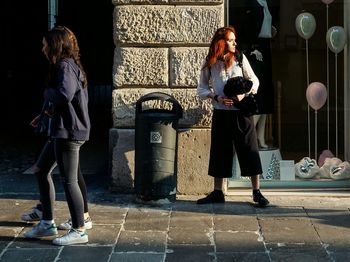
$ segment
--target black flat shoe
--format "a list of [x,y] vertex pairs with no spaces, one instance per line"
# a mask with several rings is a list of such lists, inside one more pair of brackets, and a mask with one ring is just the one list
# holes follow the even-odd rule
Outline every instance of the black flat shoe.
[[259,192],[253,194],[253,201],[260,207],[265,207],[269,205],[269,201],[262,195],[260,191],[257,191]]
[[198,200],[197,199],[197,204],[201,204],[218,203],[225,203],[225,198],[223,192],[219,190],[215,190],[205,197]]

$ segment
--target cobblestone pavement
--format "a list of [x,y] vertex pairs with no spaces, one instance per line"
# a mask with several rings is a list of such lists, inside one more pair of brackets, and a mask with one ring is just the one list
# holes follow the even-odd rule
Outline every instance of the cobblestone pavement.
[[[21,214],[35,204],[34,200],[23,199],[22,197],[1,197],[0,202],[0,261],[148,261],[279,261],[348,261],[350,254],[350,202],[348,198],[327,198],[313,197],[309,199],[302,197],[281,197],[271,196],[270,199],[274,205],[265,209],[255,208],[250,202],[250,197],[229,197],[226,204],[198,206],[194,203],[195,197],[179,197],[175,203],[163,206],[148,206],[134,203],[132,195],[92,194],[90,204],[91,216],[93,220],[93,229],[89,230],[89,244],[63,247],[52,246],[50,237],[40,240],[28,240],[23,238],[23,233],[30,228],[32,224],[21,222],[19,218]],[[68,216],[67,209],[65,201],[56,201],[56,222],[63,222]]]
[[[349,261],[350,253],[350,197],[291,196],[267,195],[272,205],[264,209],[254,207],[249,196],[228,196],[226,204],[197,206],[195,202],[198,196],[178,196],[175,203],[159,206],[154,206],[136,203],[133,195],[119,195],[108,192],[108,176],[98,168],[85,165],[85,173],[89,194],[90,213],[93,221],[93,229],[89,230],[89,244],[61,247],[53,246],[50,237],[40,240],[26,240],[23,235],[33,224],[20,222],[20,215],[34,206],[38,198],[37,189],[34,176],[22,173],[33,161],[35,154],[30,153],[32,147],[20,143],[14,144],[2,143],[0,150],[1,161],[0,166],[0,261],[33,261],[37,262],[76,261],[145,261],[150,262],[177,261],[262,261]],[[57,199],[55,209],[56,224],[64,221],[69,217],[62,188],[56,174],[54,181],[57,187]],[[100,152],[87,147],[86,160]],[[66,233],[59,230],[59,234]]]

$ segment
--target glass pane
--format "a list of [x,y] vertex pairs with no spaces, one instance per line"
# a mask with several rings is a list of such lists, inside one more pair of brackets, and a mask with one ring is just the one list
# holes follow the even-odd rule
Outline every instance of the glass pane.
[[[308,165],[316,164],[322,151],[328,149],[338,158],[343,161],[344,155],[344,52],[334,53],[327,48],[326,37],[328,29],[333,26],[343,26],[344,20],[344,0],[335,0],[327,6],[320,0],[270,0],[227,0],[228,23],[236,28],[238,48],[243,51],[250,61],[262,84],[259,88],[264,110],[262,114],[266,116],[265,133],[262,138],[257,124],[258,139],[260,146],[267,144],[267,148],[262,147],[260,154],[263,158],[268,158],[266,170],[276,168],[271,163],[280,164],[279,160],[288,160],[297,163],[305,157],[310,157],[314,162]],[[316,111],[308,104],[306,97],[307,87],[313,82],[323,83],[328,92],[328,99],[320,109]],[[300,13],[310,13],[299,23],[302,36],[298,34],[296,27],[296,19]],[[296,177],[298,181],[314,180],[320,182],[326,180],[317,173],[312,179]],[[275,171],[279,174],[272,175],[272,180],[281,180],[280,172]],[[291,162],[281,162],[285,168],[291,167]],[[313,16],[315,20],[315,30],[312,34],[312,20]],[[271,154],[265,151],[277,150],[277,154]],[[263,54],[263,60],[259,61],[258,54]],[[315,101],[312,107],[319,106],[319,102]],[[316,93],[317,99],[321,99],[320,93]],[[264,174],[265,178],[271,178],[269,174]],[[269,9],[263,7],[266,2]],[[335,180],[330,178],[327,182]],[[309,164],[304,161],[303,165]]]

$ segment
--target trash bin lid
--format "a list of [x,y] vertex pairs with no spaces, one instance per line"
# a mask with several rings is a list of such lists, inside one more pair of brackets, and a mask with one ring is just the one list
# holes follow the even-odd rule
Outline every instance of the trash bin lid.
[[[160,114],[167,114],[162,116],[167,117],[169,117],[172,115],[176,116],[178,118],[182,118],[183,111],[181,106],[177,100],[172,96],[165,93],[159,92],[154,92],[145,95],[140,98],[136,103],[136,115],[139,114],[145,113],[150,114],[157,114],[157,116],[160,116]],[[166,101],[171,103],[173,107],[172,110],[161,109],[155,108],[157,109],[147,109],[143,110],[142,105],[145,101],[155,100]]]

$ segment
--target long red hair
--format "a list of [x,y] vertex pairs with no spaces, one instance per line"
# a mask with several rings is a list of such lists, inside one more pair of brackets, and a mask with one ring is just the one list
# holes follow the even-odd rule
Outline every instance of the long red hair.
[[229,52],[227,53],[225,57],[224,58],[226,47],[226,42],[228,38],[229,33],[233,32],[236,37],[236,31],[234,27],[230,26],[227,27],[222,27],[218,29],[217,30],[214,35],[211,41],[208,54],[206,57],[206,62],[203,68],[207,67],[211,68],[210,67],[218,61],[216,60],[223,60],[225,63],[225,68],[227,68],[231,66],[235,60],[235,55],[239,55],[238,54],[237,48],[235,52],[236,53]]

